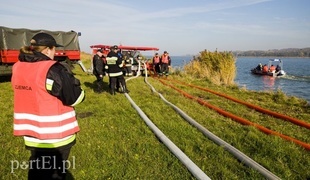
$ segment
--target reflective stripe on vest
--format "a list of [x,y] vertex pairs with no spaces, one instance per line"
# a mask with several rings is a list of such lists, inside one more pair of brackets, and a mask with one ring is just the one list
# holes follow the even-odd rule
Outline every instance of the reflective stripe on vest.
[[107,65],[115,65],[118,59],[117,57],[107,57],[106,59]]
[[123,73],[119,68],[119,71],[117,67],[117,69],[116,71],[118,72],[115,72],[115,66],[118,66],[120,68],[124,67],[123,66],[123,64],[121,64],[117,65],[117,62],[118,58],[116,57],[107,57],[106,60],[107,60],[107,64],[105,68],[108,69],[109,69],[108,74],[109,77],[115,77],[123,75]]
[[123,75],[123,72],[117,72],[115,73],[108,73],[108,76],[111,77],[115,77]]
[[132,65],[132,60],[131,59],[133,58],[130,58],[126,60],[125,63],[126,68],[127,67],[131,67]]
[[[30,136],[41,140],[48,139],[61,139],[74,134],[80,130],[76,119],[76,115],[73,107],[63,105],[59,99],[49,94],[46,89],[46,75],[51,66],[57,62],[55,61],[42,61],[34,63],[18,62],[13,65],[12,85],[14,90],[14,136]],[[35,99],[40,99],[37,101],[33,100]]]
[[78,128],[78,124],[76,120],[75,119],[75,111],[72,111],[67,113],[55,116],[39,116],[31,114],[19,113],[14,113],[14,135],[29,135],[33,137],[40,137],[40,139],[51,139],[62,138],[75,133],[77,128]]
[[41,140],[39,139],[26,136],[24,136],[25,145],[30,147],[43,148],[55,148],[63,146],[68,144],[72,142],[76,139],[76,135],[74,134],[61,139],[55,139],[45,140]]
[[75,102],[70,106],[74,106],[73,107],[77,105],[78,104],[80,104],[83,100],[85,96],[85,92],[83,89],[80,95],[76,101],[77,102]]

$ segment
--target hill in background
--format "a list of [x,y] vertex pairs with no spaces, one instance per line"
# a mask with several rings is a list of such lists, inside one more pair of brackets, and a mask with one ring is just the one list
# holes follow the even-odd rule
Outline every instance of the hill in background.
[[310,57],[310,49],[309,47],[307,48],[294,48],[278,49],[274,49],[265,51],[259,50],[238,51],[233,51],[234,56],[238,57],[243,56],[251,56],[258,57],[256,56],[263,57],[268,57],[272,56],[281,57]]

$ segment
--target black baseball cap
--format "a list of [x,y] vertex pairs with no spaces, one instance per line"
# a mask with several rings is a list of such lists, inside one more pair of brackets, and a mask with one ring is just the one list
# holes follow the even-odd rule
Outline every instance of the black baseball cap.
[[116,46],[115,44],[113,47],[114,50],[117,50],[118,48],[117,44]]
[[46,46],[51,47],[49,46],[61,47],[65,47],[62,45],[57,44],[55,39],[50,35],[46,33],[39,33],[34,36],[33,37],[31,41],[31,45],[36,46]]

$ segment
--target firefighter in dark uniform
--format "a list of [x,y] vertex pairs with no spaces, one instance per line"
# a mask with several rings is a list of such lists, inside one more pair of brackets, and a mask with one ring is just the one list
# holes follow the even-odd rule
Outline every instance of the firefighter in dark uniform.
[[113,49],[108,53],[106,60],[106,64],[105,67],[107,71],[109,77],[110,83],[110,93],[113,95],[115,95],[115,89],[117,81],[121,84],[123,92],[125,93],[129,93],[128,89],[127,89],[125,80],[123,74],[122,69],[121,69],[123,66],[121,57],[118,54],[118,47],[119,46],[115,45],[111,48]]
[[132,76],[132,69],[133,57],[131,53],[131,51],[128,51],[127,55],[125,57],[125,73],[126,71],[125,75],[128,76]]
[[95,55],[94,54],[93,61],[93,73],[96,77],[96,85],[97,87],[96,92],[98,93],[102,93],[103,91],[103,78],[105,74],[105,67],[104,62],[102,58],[104,57],[102,51],[102,49],[99,49]]

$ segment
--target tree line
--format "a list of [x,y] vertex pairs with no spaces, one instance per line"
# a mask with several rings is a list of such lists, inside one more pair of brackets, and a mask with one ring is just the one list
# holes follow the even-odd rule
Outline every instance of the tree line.
[[310,48],[288,48],[286,49],[276,49],[264,51],[260,50],[256,50],[240,51],[235,51],[231,52],[233,53],[235,57],[249,56],[260,57],[273,57],[271,56],[280,57],[310,57]]

